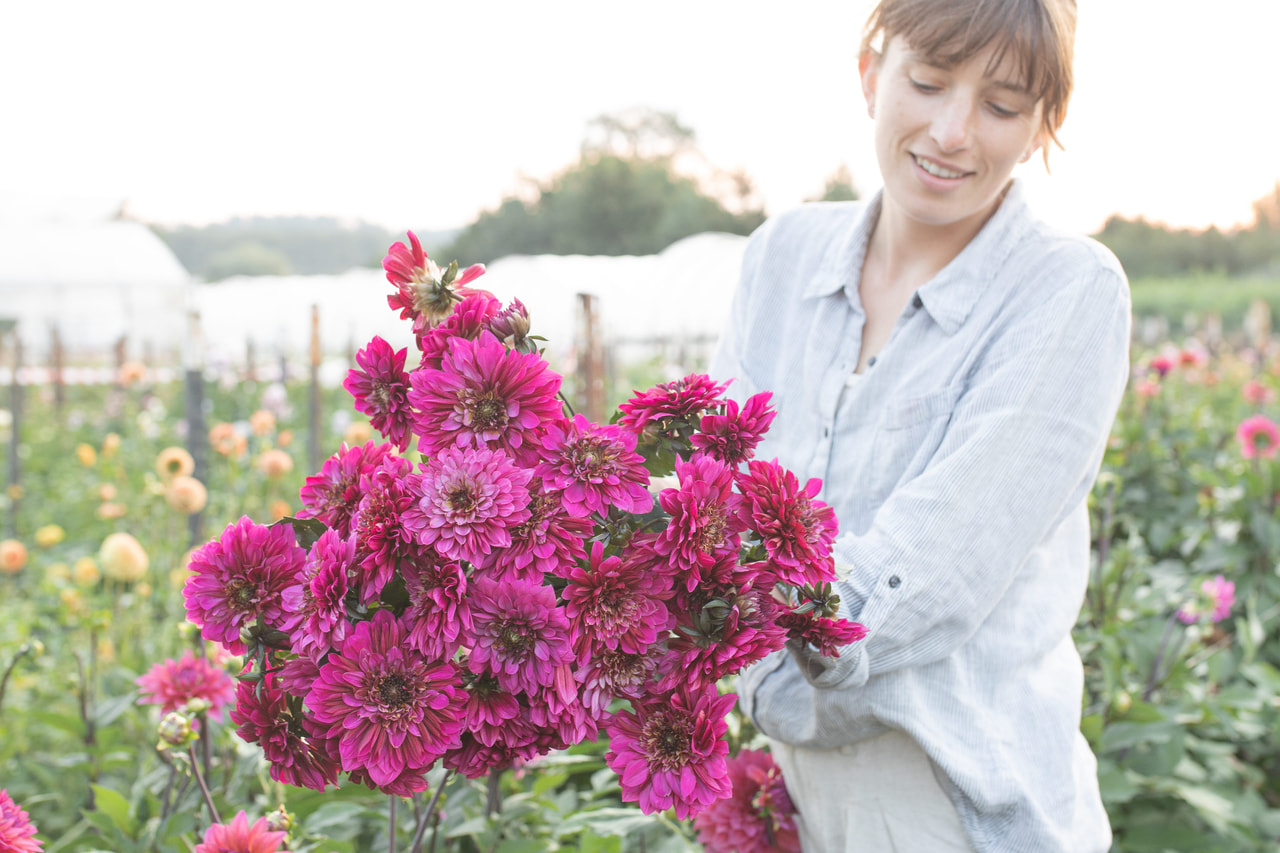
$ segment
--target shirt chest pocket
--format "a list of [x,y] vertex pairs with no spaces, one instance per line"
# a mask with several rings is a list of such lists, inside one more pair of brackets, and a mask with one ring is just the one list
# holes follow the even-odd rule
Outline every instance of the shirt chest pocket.
[[870,494],[877,505],[883,502],[901,482],[922,473],[940,444],[959,396],[958,389],[947,388],[924,395],[891,402],[874,436],[868,486]]

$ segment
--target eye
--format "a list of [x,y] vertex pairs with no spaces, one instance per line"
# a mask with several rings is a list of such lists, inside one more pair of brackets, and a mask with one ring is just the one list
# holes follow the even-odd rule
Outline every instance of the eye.
[[1009,108],[993,102],[988,102],[989,109],[999,118],[1013,118],[1019,115],[1019,110]]
[[911,84],[915,89],[924,94],[933,94],[940,91],[941,87],[920,81],[913,78],[909,78]]

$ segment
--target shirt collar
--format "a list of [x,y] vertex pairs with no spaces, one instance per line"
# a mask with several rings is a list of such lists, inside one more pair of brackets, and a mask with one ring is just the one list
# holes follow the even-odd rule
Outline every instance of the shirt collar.
[[[1028,223],[1026,198],[1021,182],[1014,178],[1000,206],[979,232],[959,254],[917,292],[923,307],[946,334],[953,334],[968,317],[981,294],[1003,265]],[[857,288],[870,234],[881,210],[882,190],[862,209],[843,237],[833,242],[818,272],[805,288],[804,297],[828,296],[844,288],[852,305],[860,305]]]

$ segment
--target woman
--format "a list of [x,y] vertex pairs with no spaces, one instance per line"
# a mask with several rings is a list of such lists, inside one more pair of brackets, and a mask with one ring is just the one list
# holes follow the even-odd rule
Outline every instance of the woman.
[[744,671],[739,684],[745,708],[769,739],[800,813],[805,851],[1104,851],[1111,842],[1092,755],[1079,730],[1083,667],[1070,635],[1083,599],[1090,564],[1087,499],[1128,374],[1129,305],[1126,279],[1114,256],[1093,241],[1053,230],[1031,215],[1012,170],[1056,138],[1070,93],[1074,0],[881,0],[868,22],[859,65],[884,188],[871,202],[807,205],[767,222],[753,237],[713,374],[735,380],[735,395],[771,389],[779,415],[758,455],[824,481],[823,499],[834,507],[842,529],[836,547],[842,615],[865,624],[869,636],[832,660],[795,646]]

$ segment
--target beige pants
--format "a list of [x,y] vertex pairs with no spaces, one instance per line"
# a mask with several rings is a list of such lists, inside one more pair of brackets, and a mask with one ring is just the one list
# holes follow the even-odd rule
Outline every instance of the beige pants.
[[957,812],[935,778],[932,763],[911,737],[893,730],[866,741],[829,750],[809,750],[771,741],[772,754],[783,772],[789,794],[796,808],[802,849],[806,853],[973,853]]

